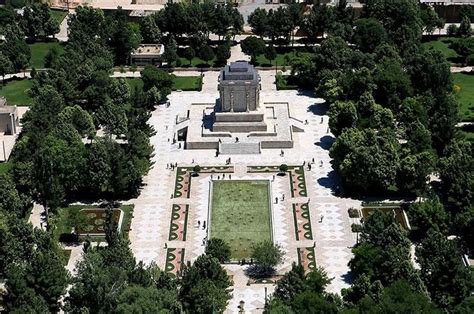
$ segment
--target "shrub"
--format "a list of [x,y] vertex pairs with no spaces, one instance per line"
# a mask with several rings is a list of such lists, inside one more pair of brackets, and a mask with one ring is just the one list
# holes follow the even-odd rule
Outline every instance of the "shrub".
[[352,233],[353,232],[362,232],[362,225],[360,224],[353,223],[351,226]]
[[197,173],[201,171],[201,166],[197,165],[196,164],[193,168],[193,172]]
[[447,35],[450,36],[456,36],[458,31],[458,27],[456,25],[452,24],[448,26],[447,31]]
[[283,172],[287,172],[289,168],[288,165],[284,164],[281,164],[279,168],[280,171]]
[[352,208],[352,207],[348,209],[348,213],[350,218],[358,218],[360,217],[359,212],[359,210],[355,208]]
[[206,247],[205,252],[208,255],[210,255],[218,259],[220,263],[224,263],[230,260],[231,253],[230,246],[223,240],[219,238],[214,238],[209,240]]

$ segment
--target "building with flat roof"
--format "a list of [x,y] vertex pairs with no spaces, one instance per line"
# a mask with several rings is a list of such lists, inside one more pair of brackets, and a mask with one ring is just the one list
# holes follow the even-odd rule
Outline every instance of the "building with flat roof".
[[160,44],[142,44],[130,54],[130,63],[137,65],[161,65],[162,61],[162,56],[165,50],[164,45]]
[[17,137],[20,131],[19,118],[18,114],[18,110],[16,106],[11,106],[7,105],[7,101],[4,97],[0,97],[0,161],[7,161],[10,155]]

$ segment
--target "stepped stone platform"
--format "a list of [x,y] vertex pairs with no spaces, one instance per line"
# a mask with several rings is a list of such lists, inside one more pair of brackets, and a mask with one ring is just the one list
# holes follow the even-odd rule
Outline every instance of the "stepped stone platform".
[[[215,149],[224,154],[258,154],[262,149],[277,148],[293,148],[293,130],[297,128],[290,114],[288,103],[283,102],[281,103],[265,103],[261,106],[265,108],[260,113],[263,117],[262,121],[238,122],[226,122],[225,126],[221,128],[217,122],[214,121],[214,104],[192,104],[185,117],[178,117],[177,120],[182,122],[177,124],[178,133],[186,132],[186,149]],[[233,131],[226,129],[230,126]],[[218,128],[214,127],[217,123]]]

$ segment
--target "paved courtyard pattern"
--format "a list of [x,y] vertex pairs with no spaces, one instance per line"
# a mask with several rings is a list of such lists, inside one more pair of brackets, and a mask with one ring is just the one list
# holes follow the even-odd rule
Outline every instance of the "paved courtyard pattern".
[[[295,144],[294,149],[285,149],[282,156],[280,150],[263,150],[259,155],[220,155],[216,158],[214,150],[183,150],[184,143],[174,142],[176,117],[184,114],[192,103],[212,103],[218,98],[216,73],[208,72],[204,78],[203,92],[175,92],[170,95],[170,107],[159,106],[153,113],[149,122],[157,132],[151,139],[151,143],[154,147],[153,167],[144,179],[144,187],[139,197],[132,201],[135,205],[130,234],[131,247],[137,259],[149,263],[153,262],[162,268],[165,268],[167,248],[185,249],[184,262],[193,260],[204,252],[203,242],[207,233],[202,227],[202,222],[207,219],[208,209],[210,175],[202,175],[192,179],[190,199],[182,198],[177,199],[173,197],[176,175],[176,171],[168,169],[171,164],[191,167],[197,164],[204,166],[222,166],[230,156],[233,168],[232,179],[265,179],[272,180],[271,199],[279,198],[278,204],[273,203],[273,228],[275,242],[279,243],[286,252],[284,263],[277,269],[282,274],[291,268],[291,262],[298,262],[297,247],[315,247],[316,263],[325,269],[333,280],[329,287],[329,291],[336,292],[349,285],[347,264],[351,257],[351,248],[355,243],[355,237],[350,230],[350,220],[347,213],[347,208],[361,206],[359,201],[334,196],[332,189],[338,180],[330,164],[329,147],[334,138],[328,131],[328,118],[325,114],[325,105],[323,100],[295,91],[273,91],[271,75],[263,75],[262,82],[261,102],[288,101],[292,115],[304,122],[304,133],[293,133]],[[261,312],[264,304],[264,287],[268,287],[268,293],[272,292],[272,286],[259,284],[248,285],[241,266],[230,265],[225,267],[234,280],[233,297],[228,307],[228,313],[236,312],[240,300],[245,300],[245,312],[256,313]],[[247,173],[247,166],[275,166],[283,163],[290,165],[305,165],[305,177],[308,196],[291,198],[287,177],[274,176],[274,173]],[[296,243],[292,209],[292,203],[309,203],[313,240],[301,239]],[[187,222],[186,241],[176,240],[169,241],[169,230],[173,204],[189,204]],[[311,171],[307,168],[311,163]]]

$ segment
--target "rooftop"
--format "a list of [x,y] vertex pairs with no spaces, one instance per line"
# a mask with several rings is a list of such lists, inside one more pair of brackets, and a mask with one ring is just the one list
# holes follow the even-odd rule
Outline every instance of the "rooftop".
[[164,50],[164,46],[161,44],[142,44],[130,54],[135,55],[142,55],[140,56],[149,55],[159,55],[163,54]]
[[235,61],[237,62],[232,62],[224,67],[225,68],[221,71],[220,80],[223,81],[258,81],[258,75],[256,70],[253,65],[250,64],[246,61]]

